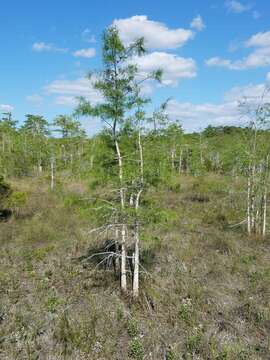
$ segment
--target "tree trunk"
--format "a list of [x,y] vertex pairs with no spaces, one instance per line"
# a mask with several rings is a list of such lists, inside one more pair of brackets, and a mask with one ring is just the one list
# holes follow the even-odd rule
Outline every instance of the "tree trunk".
[[[126,265],[126,225],[124,224],[123,213],[122,215],[122,219],[121,240],[121,289],[125,294],[127,290],[127,286]],[[115,145],[117,154],[119,171],[120,194],[121,208],[122,212],[124,212],[125,206],[125,194],[123,186],[123,169],[122,158],[118,142],[116,138],[115,139]]]
[[139,229],[138,211],[139,207],[140,197],[143,190],[141,188],[137,194],[135,206],[136,216],[134,230],[135,236],[134,234],[135,239],[134,260],[133,284],[133,298],[137,298],[139,294],[139,268],[140,264],[139,259],[140,246]]
[[133,285],[133,297],[136,298],[138,297],[139,293],[139,225],[137,220],[136,219],[135,226],[135,240],[134,259],[134,266]]
[[50,163],[51,167],[50,165],[51,169],[51,190],[55,189],[54,188],[54,159],[51,159],[51,165]]
[[182,149],[180,149],[179,160],[179,170],[178,168],[179,174],[181,174],[182,168]]
[[248,234],[250,237],[251,233],[251,209],[250,198],[251,188],[250,173],[250,169],[249,172],[248,179],[248,183],[247,200],[247,226]]

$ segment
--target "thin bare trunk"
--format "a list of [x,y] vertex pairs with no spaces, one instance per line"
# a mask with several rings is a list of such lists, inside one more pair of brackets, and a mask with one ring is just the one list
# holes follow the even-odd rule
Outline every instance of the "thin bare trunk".
[[139,129],[138,138],[138,142],[140,157],[140,164],[141,180],[142,185],[144,181],[144,163],[143,154],[143,150],[141,142],[141,132]]
[[250,198],[251,189],[250,172],[250,168],[249,166],[248,183],[247,200],[247,224],[248,234],[250,237],[251,233],[251,202],[250,204],[251,196]]
[[262,237],[265,238],[266,234],[266,227],[267,211],[267,187],[265,186],[263,198],[263,213],[262,230]]
[[180,149],[179,162],[179,168],[178,171],[179,169],[179,174],[181,174],[182,170],[182,149]]
[[120,252],[119,245],[119,230],[118,225],[116,225],[115,232],[115,250],[116,254],[115,265],[115,269],[117,272],[119,268],[120,270],[119,256]]
[[139,225],[137,220],[136,219],[135,226],[135,230],[134,228],[135,234],[135,240],[134,259],[134,266],[133,285],[133,297],[138,297],[139,293]]
[[134,260],[133,283],[133,297],[136,298],[139,296],[139,277],[140,255],[140,241],[139,230],[140,228],[138,216],[138,211],[140,203],[140,197],[143,190],[144,180],[144,171],[143,150],[141,141],[141,137],[140,124],[139,125],[138,140],[138,144],[140,157],[140,161],[141,183],[141,187],[138,192],[136,198],[135,206],[136,216],[134,230],[135,245],[134,252]]
[[202,133],[200,133],[200,161],[201,167],[203,164],[203,155],[202,140]]
[[51,171],[51,190],[55,189],[54,188],[54,159],[51,159],[51,165],[50,163]]
[[[121,290],[125,293],[127,290],[127,286],[126,265],[126,226],[123,221],[121,232]],[[121,208],[123,212],[125,208],[125,192],[123,186],[123,167],[122,158],[118,142],[116,138],[115,139],[115,145],[117,154],[119,171],[120,194]]]
[[263,204],[263,211],[262,230],[262,236],[264,239],[266,235],[266,231],[267,213],[267,195],[268,187],[269,167],[269,155],[267,155],[265,167],[265,172],[264,185]]
[[127,289],[126,262],[126,227],[123,223],[121,231],[121,290],[124,292],[122,293],[126,293]]
[[175,166],[175,151],[174,148],[171,152],[171,164],[172,172],[174,170]]
[[[133,283],[133,298],[137,298],[139,294],[139,265],[140,267],[139,259],[140,247],[139,228],[139,222],[138,217],[136,213],[135,227],[134,226],[135,238],[134,261]],[[137,212],[138,212],[140,197],[143,190],[141,188],[137,194],[135,208],[137,214]]]

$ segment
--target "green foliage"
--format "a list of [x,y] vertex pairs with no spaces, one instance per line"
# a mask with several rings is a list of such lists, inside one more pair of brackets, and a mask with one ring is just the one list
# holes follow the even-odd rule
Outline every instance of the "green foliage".
[[8,207],[9,207],[12,209],[16,209],[24,207],[27,201],[27,194],[26,192],[18,191],[13,191],[9,198],[7,202]]
[[171,350],[167,351],[166,358],[166,360],[176,360],[176,356],[174,352],[172,351],[174,350],[169,349]]
[[193,333],[189,335],[185,345],[188,352],[193,353],[198,353],[200,349],[200,347],[202,343],[203,335],[200,329],[195,329]]
[[11,193],[11,189],[9,185],[4,181],[4,177],[2,176],[0,176],[0,206],[4,199],[6,199]]
[[187,301],[183,301],[179,308],[179,312],[178,313],[179,319],[187,323],[187,324],[191,324],[193,319],[193,310],[192,305],[190,299],[185,300]]
[[53,121],[53,126],[55,126],[58,128],[54,131],[61,133],[62,138],[83,137],[85,136],[85,133],[81,126],[80,122],[75,120],[71,117],[66,115],[60,115]]
[[54,313],[55,313],[59,305],[61,305],[63,301],[56,296],[52,296],[48,297],[48,298],[46,302],[46,307],[49,312]]
[[129,336],[133,338],[133,337],[137,337],[139,334],[139,330],[137,321],[134,319],[130,319],[128,322],[127,327],[127,331]]
[[41,116],[37,115],[27,114],[26,119],[21,129],[27,133],[30,134],[35,137],[43,137],[47,135],[49,135],[48,122]]
[[141,360],[143,359],[144,355],[144,349],[141,341],[139,338],[135,338],[130,341],[128,349],[128,353],[129,357],[134,359]]

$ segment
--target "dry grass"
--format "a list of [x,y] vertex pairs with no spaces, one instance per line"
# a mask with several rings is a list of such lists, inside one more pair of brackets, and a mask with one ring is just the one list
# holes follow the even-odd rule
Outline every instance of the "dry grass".
[[151,204],[150,219],[155,219],[144,226],[143,239],[143,260],[147,273],[142,274],[142,285],[141,298],[134,304],[129,297],[123,298],[119,292],[118,281],[112,272],[84,267],[76,259],[86,254],[89,247],[97,244],[97,240],[87,234],[88,230],[96,226],[93,210],[80,202],[80,198],[91,195],[85,183],[72,183],[59,186],[54,193],[50,192],[46,180],[26,180],[14,181],[12,185],[16,190],[27,194],[27,201],[8,222],[0,223],[0,244],[2,252],[0,267],[0,358],[4,360],[23,359],[85,359],[94,360],[117,359],[121,360],[132,359],[162,360],[187,359],[235,360],[242,359],[270,359],[269,333],[270,329],[270,283],[269,240],[248,239],[243,228],[231,228],[230,224],[239,222],[245,217],[241,178],[232,183],[224,177],[210,176],[203,178],[183,177],[177,180],[181,189],[175,192],[162,189],[149,192],[145,203]]

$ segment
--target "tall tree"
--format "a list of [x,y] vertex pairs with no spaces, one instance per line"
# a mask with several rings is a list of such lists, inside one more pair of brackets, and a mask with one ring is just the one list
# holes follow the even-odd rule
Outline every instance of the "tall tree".
[[[104,68],[101,72],[96,74],[97,78],[93,85],[96,90],[100,91],[104,100],[100,103],[94,106],[84,98],[80,98],[80,104],[77,110],[78,114],[95,116],[100,118],[106,123],[110,130],[110,134],[114,143],[115,154],[118,164],[118,184],[120,204],[120,211],[118,215],[118,221],[121,225],[121,288],[124,293],[127,291],[127,282],[126,259],[127,254],[126,243],[127,234],[126,213],[126,200],[127,187],[125,183],[124,164],[124,159],[120,148],[119,137],[120,130],[127,122],[128,115],[136,105],[139,85],[147,79],[155,79],[159,80],[161,76],[161,71],[157,71],[150,74],[143,79],[137,81],[139,73],[136,65],[132,64],[131,61],[134,55],[140,56],[145,53],[144,42],[142,38],[127,46],[122,43],[117,28],[112,26],[105,31],[103,37],[103,58]],[[93,74],[89,74],[89,80]]]
[[47,121],[43,116],[37,115],[27,114],[25,122],[21,128],[21,132],[24,137],[24,148],[25,152],[28,156],[32,156],[33,160],[36,164],[39,173],[41,173],[43,168],[43,162],[46,161],[48,148],[47,147],[47,137],[50,133],[49,129],[49,125]]
[[22,130],[32,134],[34,136],[46,136],[50,134],[49,128],[48,127],[49,125],[47,121],[43,116],[38,115],[26,114],[26,119],[22,127]]
[[80,122],[75,120],[70,116],[66,115],[60,115],[55,118],[53,125],[57,127],[55,131],[60,133],[62,137],[62,138],[66,138],[77,137],[85,136],[85,132],[82,128]]

